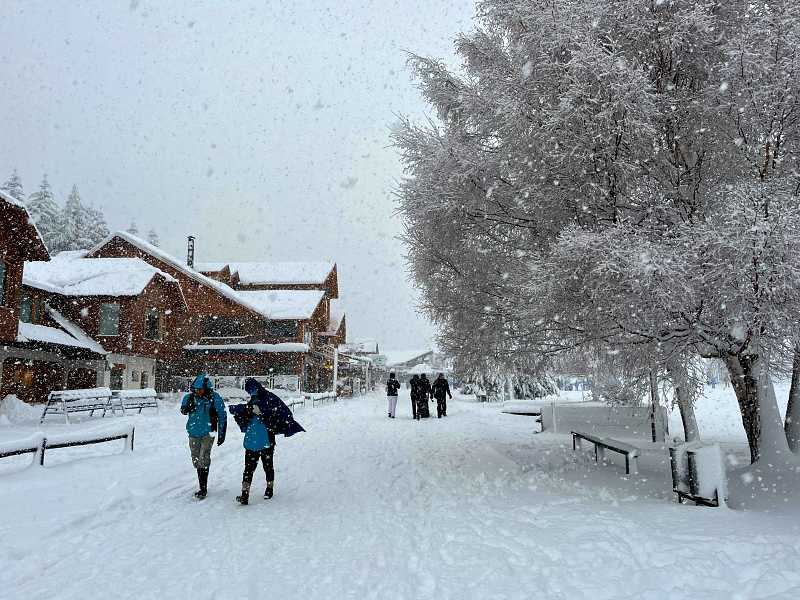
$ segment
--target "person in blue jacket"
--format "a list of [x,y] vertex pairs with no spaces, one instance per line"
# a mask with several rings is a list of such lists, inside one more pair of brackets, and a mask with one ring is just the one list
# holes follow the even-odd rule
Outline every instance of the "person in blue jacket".
[[182,415],[187,415],[186,431],[189,437],[189,445],[192,462],[197,472],[199,490],[193,495],[200,500],[207,496],[207,485],[211,459],[211,451],[214,440],[213,432],[217,432],[217,445],[221,445],[225,442],[226,428],[226,414],[223,399],[213,390],[213,385],[208,376],[204,374],[200,374],[192,381],[190,393],[186,394],[182,400],[180,410]]
[[266,479],[265,499],[272,498],[274,491],[274,465],[275,435],[282,434],[287,437],[304,430],[294,419],[291,411],[279,397],[267,390],[256,379],[248,378],[245,383],[245,388],[251,399],[245,404],[231,405],[229,409],[244,435],[243,444],[245,452],[241,495],[235,499],[243,505],[248,505],[253,476],[260,460],[265,473]]

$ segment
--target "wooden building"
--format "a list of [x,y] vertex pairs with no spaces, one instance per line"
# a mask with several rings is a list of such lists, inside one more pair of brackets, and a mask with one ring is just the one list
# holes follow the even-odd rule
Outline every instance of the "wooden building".
[[50,391],[70,387],[92,387],[105,372],[105,355],[104,350],[66,318],[48,307],[43,296],[24,295],[22,282],[25,261],[48,261],[49,255],[24,206],[13,198],[0,192],[0,344],[0,398],[13,393],[28,402],[44,400]]

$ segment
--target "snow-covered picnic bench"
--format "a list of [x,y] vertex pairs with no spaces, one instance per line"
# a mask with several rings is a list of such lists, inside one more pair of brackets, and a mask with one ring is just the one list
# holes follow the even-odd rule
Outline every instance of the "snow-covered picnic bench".
[[673,486],[673,490],[676,494],[681,505],[685,500],[694,501],[696,505],[718,507],[727,500],[727,478],[723,459],[720,447],[716,444],[704,445],[699,442],[688,442],[669,448]]
[[605,450],[609,450],[621,454],[625,456],[626,470],[626,474],[638,474],[638,463],[639,449],[627,443],[609,438],[602,438],[585,432],[572,431],[573,451],[581,448],[581,441],[584,440],[594,444],[595,456],[596,463],[604,459]]
[[156,391],[152,388],[143,388],[145,389],[117,390],[112,391],[112,406],[121,408],[124,415],[126,410],[133,410],[138,409],[139,415],[144,408],[155,408],[158,412],[157,396]]
[[337,394],[333,392],[323,392],[319,393],[307,393],[303,395],[312,401],[312,406],[316,406],[316,403],[319,402],[323,403],[327,400],[337,401]]
[[117,440],[124,439],[124,450],[133,452],[135,428],[131,423],[125,423],[110,428],[94,429],[86,431],[78,431],[46,435],[42,433],[37,433],[22,440],[0,443],[0,458],[4,458],[17,455],[29,453],[35,454],[34,462],[44,466],[45,450],[64,448],[102,443]]
[[114,410],[111,390],[106,387],[98,388],[54,391],[50,393],[39,423],[43,423],[48,415],[64,415],[65,422],[69,424],[69,415],[73,413],[83,413],[88,412],[92,417],[95,411],[101,410],[104,417],[108,409]]

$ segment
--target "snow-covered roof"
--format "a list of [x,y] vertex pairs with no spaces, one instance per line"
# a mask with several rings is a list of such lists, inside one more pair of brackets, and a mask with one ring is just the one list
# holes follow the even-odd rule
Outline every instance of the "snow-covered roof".
[[96,345],[74,338],[65,331],[55,328],[41,325],[22,322],[20,320],[18,329],[17,342],[37,342],[82,348],[95,351]]
[[1,198],[8,203],[23,209],[27,212],[27,208],[23,202],[15,198],[6,192],[0,189],[0,198]]
[[419,358],[432,352],[429,348],[428,350],[415,350],[393,351],[384,351],[383,353],[386,357],[386,363],[389,367],[397,365],[401,365]]
[[132,296],[140,294],[156,275],[160,275],[169,281],[176,282],[173,277],[138,258],[76,258],[68,259],[64,257],[49,261],[34,261],[25,263],[23,279],[23,284],[32,287],[69,296]]
[[310,285],[324,283],[335,267],[335,263],[329,262],[239,262],[230,264],[231,272],[238,272],[240,284],[249,285],[265,284],[274,285],[288,284],[297,285],[303,284]]
[[195,281],[215,290],[224,297],[262,316],[266,316],[260,308],[241,296],[229,286],[210,278],[191,268],[176,258],[157,247],[125,231],[118,231],[111,234],[89,251],[90,255],[103,247],[116,237],[120,238],[153,257],[167,264]]
[[84,346],[99,354],[106,354],[108,353],[101,345],[91,338],[79,327],[74,323],[65,317],[59,312],[47,305],[46,309],[50,317],[63,329]]
[[204,273],[209,272],[218,272],[223,270],[229,263],[223,262],[209,262],[197,263],[197,261],[194,265],[194,270]]
[[330,316],[327,331],[323,332],[322,335],[335,335],[338,331],[345,316],[343,304],[338,300],[332,300],[330,303]]
[[361,353],[378,354],[378,342],[375,340],[369,339],[348,343],[341,346],[340,350],[345,353]]
[[309,345],[302,343],[280,343],[278,344],[193,344],[183,346],[186,351],[252,351],[262,353],[304,353],[309,351]]
[[310,319],[324,297],[325,292],[321,290],[268,290],[264,291],[238,291],[237,293],[252,303],[260,306],[270,319],[276,320],[305,319]]

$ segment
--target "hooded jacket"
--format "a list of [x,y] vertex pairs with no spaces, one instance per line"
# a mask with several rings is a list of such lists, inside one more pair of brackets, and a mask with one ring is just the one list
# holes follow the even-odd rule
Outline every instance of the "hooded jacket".
[[257,380],[250,378],[245,381],[245,391],[251,395],[251,400],[246,404],[233,405],[228,408],[242,431],[246,433],[251,423],[252,416],[257,406],[260,413],[260,418],[269,431],[275,434],[281,434],[288,438],[297,433],[305,431],[303,427],[295,421],[292,412],[280,398],[265,388]]
[[[221,446],[225,439],[227,420],[223,399],[213,390],[213,384],[205,374],[199,374],[191,384],[192,391],[184,396],[181,403],[180,413],[188,416],[186,427],[187,434],[191,437],[203,437],[209,435],[213,430],[218,432],[217,444]],[[194,392],[202,388],[206,389],[205,396],[200,396]]]

